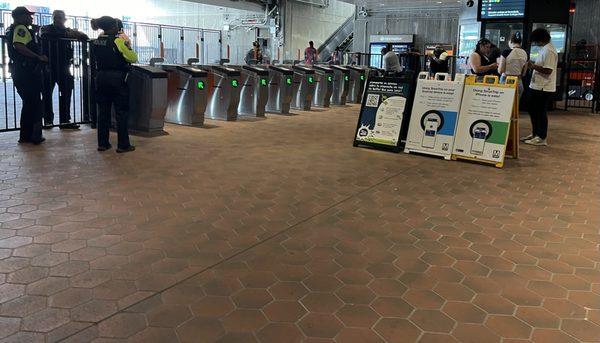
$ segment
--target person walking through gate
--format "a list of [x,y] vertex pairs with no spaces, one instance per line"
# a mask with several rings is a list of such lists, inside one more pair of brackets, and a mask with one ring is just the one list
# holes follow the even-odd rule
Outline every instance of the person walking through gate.
[[37,27],[32,26],[34,12],[29,11],[26,7],[19,6],[12,11],[14,23],[6,30],[8,54],[10,58],[9,68],[17,91],[22,100],[22,105],[20,123],[20,136],[19,143],[28,143],[39,144],[46,140],[42,135],[42,104],[41,100],[42,68],[48,61],[47,56],[41,55]]
[[50,57],[49,68],[45,68],[44,73],[44,85],[42,94],[44,106],[44,128],[52,128],[54,120],[53,101],[52,97],[55,86],[58,83],[59,91],[59,127],[62,129],[78,129],[79,125],[70,122],[70,111],[71,97],[74,85],[74,78],[70,71],[74,57],[73,42],[66,39],[88,40],[88,38],[85,34],[69,28],[65,26],[66,19],[65,12],[61,10],[55,10],[52,15],[53,23],[41,27],[40,32],[43,53]]
[[98,141],[98,151],[105,151],[111,148],[109,137],[112,104],[114,104],[116,115],[118,139],[117,153],[134,151],[135,147],[130,144],[128,129],[129,91],[126,81],[131,63],[137,62],[137,54],[131,47],[130,41],[123,35],[119,34],[119,22],[114,18],[105,16],[91,21],[93,30],[102,29],[103,33],[98,38],[92,42],[92,52],[95,57],[97,101],[99,106],[97,127]]

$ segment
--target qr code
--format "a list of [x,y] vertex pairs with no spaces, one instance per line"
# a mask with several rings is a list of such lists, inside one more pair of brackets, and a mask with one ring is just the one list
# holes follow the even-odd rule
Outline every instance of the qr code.
[[380,95],[376,94],[368,94],[367,97],[366,102],[366,106],[369,107],[378,107],[379,105],[379,103]]

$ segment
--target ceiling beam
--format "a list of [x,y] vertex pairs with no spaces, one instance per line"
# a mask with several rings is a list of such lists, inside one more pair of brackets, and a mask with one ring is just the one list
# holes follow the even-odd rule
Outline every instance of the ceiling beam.
[[258,12],[263,12],[265,7],[263,2],[259,0],[184,0],[186,1],[216,6],[220,7],[237,9],[242,10]]

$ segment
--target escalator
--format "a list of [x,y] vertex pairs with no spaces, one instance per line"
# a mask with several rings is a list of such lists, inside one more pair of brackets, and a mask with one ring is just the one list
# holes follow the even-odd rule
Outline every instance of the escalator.
[[326,62],[330,60],[332,54],[338,47],[340,51],[345,52],[352,43],[353,39],[354,29],[354,15],[346,20],[322,45],[318,48],[319,60],[321,62]]

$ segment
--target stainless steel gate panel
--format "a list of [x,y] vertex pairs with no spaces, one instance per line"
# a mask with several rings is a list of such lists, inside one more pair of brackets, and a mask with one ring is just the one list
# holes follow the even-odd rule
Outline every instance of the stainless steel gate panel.
[[266,110],[268,112],[284,114],[289,114],[290,106],[292,100],[293,72],[291,68],[280,66],[269,66],[269,95]]
[[237,119],[241,87],[241,72],[231,67],[216,65],[208,66],[208,101],[205,116],[211,119],[232,121]]
[[347,95],[349,90],[350,70],[346,67],[335,65],[330,66],[334,70],[333,85],[333,90],[332,94],[331,103],[335,105],[345,105],[347,100]]
[[165,121],[176,124],[185,125],[202,125],[204,121],[204,115],[207,103],[207,79],[208,73],[203,70],[189,66],[169,65],[162,65],[163,70],[168,71],[168,106]]
[[333,90],[333,69],[325,66],[316,65],[312,67],[315,71],[315,94],[313,98],[313,105],[319,107],[325,108],[330,107],[331,97]]
[[362,96],[364,91],[364,87],[367,77],[368,69],[357,66],[346,66],[350,71],[350,84],[347,101],[351,103],[355,103],[360,104],[362,101]]
[[268,98],[268,90],[269,72],[267,68],[256,66],[241,66],[242,77],[242,81],[239,106],[238,107],[238,115],[243,116],[258,116],[263,117],[265,114],[265,109]]
[[310,111],[315,91],[315,70],[306,66],[297,65],[293,66],[294,73],[293,88],[292,92],[293,96],[291,107],[297,109],[308,111]]

